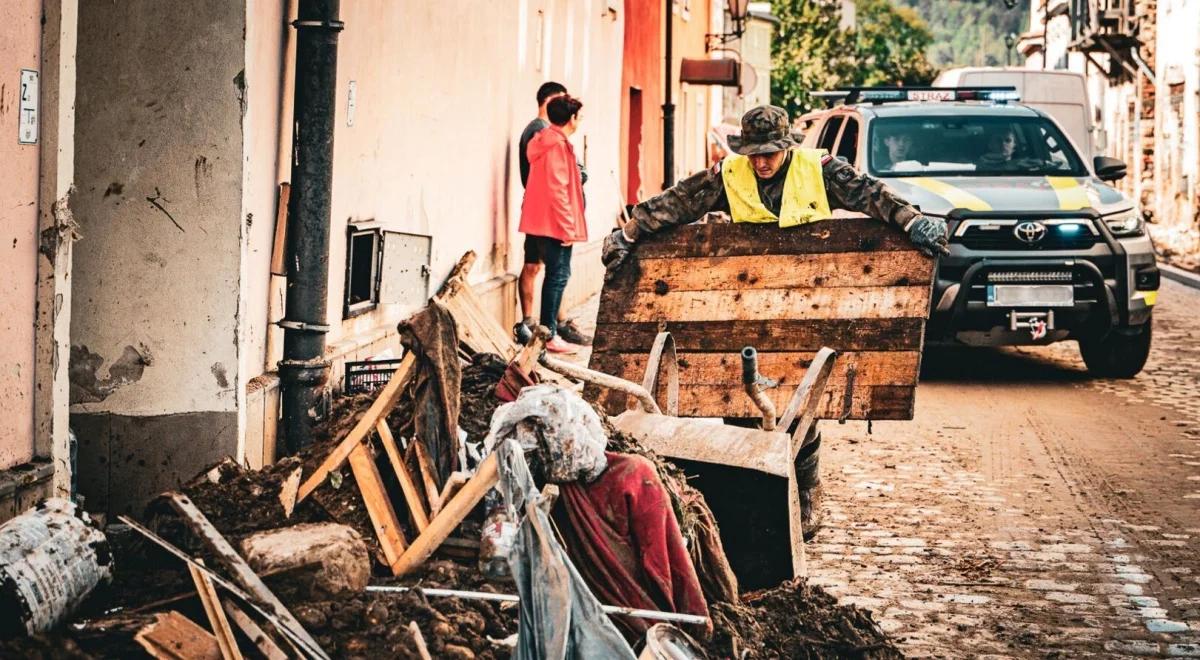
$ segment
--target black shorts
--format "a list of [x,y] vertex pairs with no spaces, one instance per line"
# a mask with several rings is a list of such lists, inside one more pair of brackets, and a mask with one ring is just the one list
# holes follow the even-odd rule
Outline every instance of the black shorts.
[[562,242],[553,238],[526,234],[524,241],[524,264],[531,264],[544,263],[545,260],[543,254],[546,249],[562,249]]

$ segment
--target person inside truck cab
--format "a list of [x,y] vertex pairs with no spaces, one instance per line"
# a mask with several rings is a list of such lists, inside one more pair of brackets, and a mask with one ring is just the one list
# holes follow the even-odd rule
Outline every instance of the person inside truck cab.
[[898,164],[912,159],[912,150],[913,140],[910,132],[885,125],[881,125],[878,129],[881,133],[881,140],[874,142],[877,150],[873,162],[876,169],[882,171],[895,170]]
[[711,212],[726,212],[734,222],[775,223],[784,228],[831,218],[833,207],[855,211],[905,230],[915,246],[927,255],[948,254],[947,227],[943,219],[927,217],[877,179],[855,170],[847,161],[829,156],[824,150],[801,148],[791,133],[788,115],[785,109],[770,105],[754,108],[743,115],[741,135],[728,141],[736,154],[634,207],[629,221],[605,239],[602,255],[607,280],[629,259],[640,236],[696,221]]
[[987,150],[980,160],[980,166],[984,169],[1002,168],[1013,163],[1017,152],[1017,137],[1014,128],[1008,124],[991,130],[987,136]]

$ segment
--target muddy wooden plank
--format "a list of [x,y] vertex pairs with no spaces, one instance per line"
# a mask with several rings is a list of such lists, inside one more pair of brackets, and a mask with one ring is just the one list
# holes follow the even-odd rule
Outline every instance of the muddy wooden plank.
[[658,332],[664,330],[671,333],[678,351],[736,352],[748,344],[760,351],[815,351],[826,345],[840,351],[888,351],[921,350],[923,320],[919,318],[896,318],[892,319],[845,319],[815,320],[793,319],[738,321],[613,322],[598,324],[593,350],[597,353],[612,352],[648,352]]
[[385,419],[381,419],[376,427],[390,464],[396,476],[418,533],[424,531],[429,522],[426,506],[406,464],[400,453],[393,435]]
[[931,291],[929,285],[913,286],[728,290],[722,291],[668,291],[664,293],[638,291],[601,305],[598,314],[598,323],[621,321],[643,322],[658,321],[747,321],[775,318],[838,319],[922,317],[928,313]]
[[[713,386],[696,386],[680,392],[680,416],[693,417],[707,417],[758,418],[762,415],[743,391]],[[848,419],[855,420],[907,420],[912,418],[912,403],[915,392],[915,386],[856,386]],[[822,397],[816,419],[840,419],[844,408],[844,389],[829,390]],[[786,404],[787,398],[777,390],[771,390],[771,398],[778,407]],[[610,399],[615,400],[620,397],[605,393],[600,402],[607,410]],[[615,407],[618,412],[627,407]],[[830,389],[836,384],[830,382]]]
[[811,223],[791,228],[783,229],[773,225],[733,224],[688,225],[645,237],[638,242],[636,255],[640,258],[723,256],[879,251],[903,251],[916,253],[908,237],[901,231],[869,218],[842,218]]
[[742,289],[749,287],[762,289],[779,288],[898,286],[925,284],[932,282],[932,270],[927,261],[908,252],[853,252],[849,253],[786,255],[639,259],[640,272],[635,286],[638,291],[696,291]]
[[224,610],[221,606],[214,586],[210,578],[193,565],[187,565],[196,587],[197,592],[218,644],[222,658],[226,660],[242,660],[242,656]]
[[389,565],[397,560],[407,547],[394,509],[384,487],[374,459],[366,445],[360,444],[349,454],[349,461],[357,485],[374,528],[381,547]]
[[666,457],[742,467],[777,476],[786,476],[789,445],[790,439],[786,433],[765,431],[724,425],[710,421],[649,414],[639,410],[631,410],[611,419],[618,429],[637,438],[644,447]]

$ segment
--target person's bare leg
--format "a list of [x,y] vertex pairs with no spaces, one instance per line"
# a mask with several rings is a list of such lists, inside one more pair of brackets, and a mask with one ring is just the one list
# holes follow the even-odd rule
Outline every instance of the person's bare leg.
[[520,273],[518,285],[520,302],[522,316],[522,320],[532,317],[534,308],[533,299],[536,281],[542,267],[542,263],[525,263]]

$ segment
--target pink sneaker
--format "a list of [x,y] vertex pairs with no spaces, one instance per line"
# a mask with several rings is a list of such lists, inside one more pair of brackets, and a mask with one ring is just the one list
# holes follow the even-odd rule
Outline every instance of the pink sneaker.
[[564,354],[568,355],[577,353],[581,348],[576,345],[568,342],[556,335],[546,343],[546,350],[552,353]]

